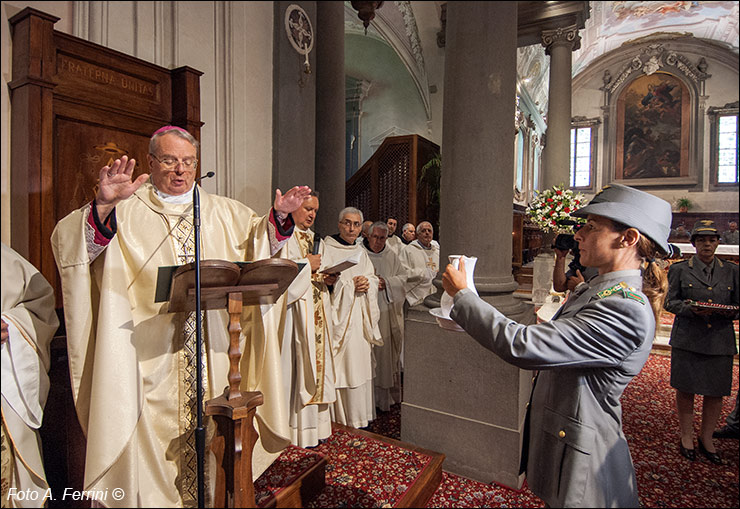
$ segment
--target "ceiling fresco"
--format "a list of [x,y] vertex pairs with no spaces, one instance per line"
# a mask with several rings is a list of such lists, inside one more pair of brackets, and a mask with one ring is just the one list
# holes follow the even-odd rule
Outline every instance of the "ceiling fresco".
[[596,58],[628,42],[658,33],[691,34],[695,37],[710,40],[723,45],[738,53],[738,1],[591,1],[591,16],[586,20],[585,27],[581,32],[581,48],[573,53],[573,75],[575,76]]

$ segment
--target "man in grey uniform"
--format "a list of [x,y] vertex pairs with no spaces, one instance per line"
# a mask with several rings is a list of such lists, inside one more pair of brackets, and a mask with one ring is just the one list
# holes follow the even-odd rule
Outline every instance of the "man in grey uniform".
[[[548,323],[524,326],[509,319],[465,287],[465,273],[449,265],[443,277],[444,289],[455,298],[451,317],[482,345],[510,363],[524,369],[540,370],[533,389],[523,444],[528,447],[527,480],[531,490],[551,507],[639,507],[636,478],[627,442],[622,430],[620,397],[628,383],[639,373],[649,355],[655,330],[656,303],[645,294],[653,295],[656,284],[642,279],[641,266],[665,293],[666,275],[654,262],[656,252],[667,253],[671,218],[670,205],[656,196],[624,186],[613,184],[602,189],[587,206],[577,211],[575,215],[589,218],[586,225],[576,233],[583,265],[599,268],[599,275],[580,287]],[[658,313],[663,301],[659,290]]]

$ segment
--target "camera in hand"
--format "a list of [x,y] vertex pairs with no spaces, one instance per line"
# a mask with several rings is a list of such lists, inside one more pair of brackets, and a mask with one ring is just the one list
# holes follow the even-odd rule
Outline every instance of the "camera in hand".
[[553,243],[552,248],[564,251],[569,251],[573,249],[577,249],[577,243],[574,239],[574,234],[558,234]]
[[[570,251],[573,256],[572,261],[568,264],[569,268],[574,273],[579,270],[583,273],[587,268],[580,263],[580,254],[578,246],[578,242],[574,240],[574,234],[558,234],[551,248],[566,251]],[[577,232],[584,224],[577,221],[572,221],[564,221],[563,224],[569,224],[573,226],[573,230]]]

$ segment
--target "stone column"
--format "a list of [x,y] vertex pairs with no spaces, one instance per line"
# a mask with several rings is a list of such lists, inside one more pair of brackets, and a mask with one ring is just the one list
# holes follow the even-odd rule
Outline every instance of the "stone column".
[[[295,185],[308,185],[314,188],[314,168],[316,111],[316,76],[314,72],[307,75],[303,72],[305,56],[298,53],[287,38],[284,19],[286,10],[294,2],[280,1],[274,3],[274,12],[273,107],[273,169],[272,180],[273,188],[270,204],[274,198],[274,189],[278,188],[285,192]],[[306,12],[317,30],[315,2],[300,2],[301,6]],[[318,66],[316,59],[316,51],[318,44],[318,33],[314,48],[308,58],[312,69]]]
[[547,119],[547,141],[543,156],[543,166],[544,170],[541,180],[543,189],[550,188],[555,185],[563,184],[568,185],[570,172],[570,134],[572,90],[572,52],[580,48],[580,38],[576,24],[567,27],[542,31],[542,43],[546,49],[546,54],[550,55],[549,95]]
[[[532,311],[511,295],[518,286],[512,276],[512,246],[514,147],[514,122],[516,91],[517,2],[448,2],[447,9],[440,228],[441,264],[444,269],[448,254],[464,254],[478,257],[474,280],[480,296],[518,321],[533,320]],[[464,332],[455,332],[441,329],[428,311],[437,302],[430,298],[423,305],[410,309],[406,323],[402,440],[444,453],[446,470],[488,483],[493,481],[519,488],[523,480],[519,473],[521,432],[531,387],[531,373],[514,367],[479,345]]]
[[316,109],[315,130],[316,134],[315,177],[315,188],[320,192],[320,210],[317,216],[315,231],[324,236],[335,233],[337,228],[337,215],[345,205],[345,83],[344,56],[344,7],[342,2],[318,1],[316,21]]
[[[549,97],[548,103],[546,144],[543,155],[543,171],[541,177],[541,189],[548,189],[556,185],[569,185],[570,175],[570,138],[572,87],[572,52],[580,47],[580,40],[577,24],[566,27],[542,31],[542,43],[546,49],[546,54],[550,55]],[[537,308],[544,304],[552,285],[552,272],[554,265],[554,258],[550,246],[554,239],[555,234],[545,234],[543,240],[543,251],[534,259],[532,300]]]

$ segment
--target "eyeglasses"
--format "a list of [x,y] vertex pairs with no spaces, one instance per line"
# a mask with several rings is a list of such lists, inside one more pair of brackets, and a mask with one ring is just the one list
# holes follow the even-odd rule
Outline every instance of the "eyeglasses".
[[361,227],[362,223],[358,222],[354,222],[347,219],[344,220],[339,222],[346,227],[352,227],[357,228]]
[[164,157],[163,159],[159,159],[156,155],[150,154],[164,169],[169,170],[174,170],[180,164],[182,164],[183,168],[188,171],[196,170],[197,165],[197,159],[191,158],[187,158],[182,160],[169,157]]

